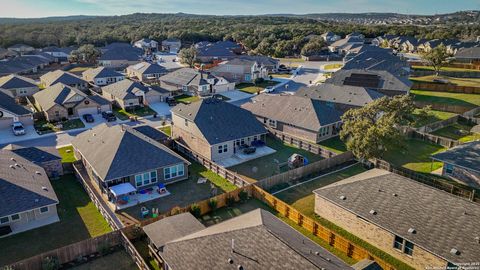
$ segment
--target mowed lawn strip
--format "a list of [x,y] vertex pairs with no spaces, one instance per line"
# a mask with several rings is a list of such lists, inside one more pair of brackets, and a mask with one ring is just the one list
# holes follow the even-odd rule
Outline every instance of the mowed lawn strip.
[[414,96],[414,100],[416,101],[441,104],[462,106],[468,108],[472,108],[480,106],[480,94],[468,94],[460,93],[444,92],[440,92],[417,90],[411,90],[411,92]]
[[413,117],[415,121],[414,126],[416,128],[420,127],[440,121],[448,119],[456,115],[455,113],[441,111],[435,110],[430,110],[428,113],[427,117],[426,117],[422,119],[419,118],[420,109],[416,109],[413,114]]
[[450,125],[435,131],[431,134],[435,135],[461,141],[462,142],[468,142],[476,140],[480,140],[480,133],[474,133],[470,132],[470,131],[473,126],[459,123],[455,123],[455,124]]
[[321,146],[321,147],[331,151],[335,153],[343,153],[347,151],[347,149],[345,143],[342,141],[341,140],[339,136],[337,136],[320,142],[317,144]]
[[77,160],[76,159],[74,155],[74,153],[73,146],[66,146],[58,149],[58,151],[59,153],[62,158],[62,163],[71,163]]
[[80,184],[73,175],[66,175],[57,180],[52,180],[52,185],[61,204],[57,205],[60,222],[56,223],[0,239],[1,252],[0,253],[0,265],[11,263],[54,249],[62,247],[76,242],[108,233],[112,230],[88,196]]
[[270,86],[274,86],[278,84],[279,84],[279,82],[273,81],[267,81],[269,80],[259,83],[255,84],[251,83],[241,83],[237,85],[235,87],[241,91],[252,94],[255,94],[263,90],[267,87]]
[[162,126],[164,127],[160,127],[159,130],[166,134],[166,135],[171,136],[171,126]]
[[439,79],[448,81],[451,84],[462,86],[476,87],[480,87],[480,78],[460,78],[445,76],[441,76],[429,75],[431,76],[411,77],[410,79],[411,81],[416,82],[425,82],[443,84],[435,81],[435,80]]

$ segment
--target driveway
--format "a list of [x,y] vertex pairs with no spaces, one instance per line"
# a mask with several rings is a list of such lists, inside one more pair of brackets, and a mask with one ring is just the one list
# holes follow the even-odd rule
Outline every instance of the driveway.
[[33,125],[28,125],[24,126],[26,133],[25,135],[17,136],[15,136],[10,128],[0,129],[0,145],[13,143],[27,140],[31,140],[36,139],[41,137],[35,130]]
[[316,81],[321,81],[324,75],[324,71],[321,67],[327,64],[343,63],[341,61],[333,62],[318,61],[320,62],[305,62],[301,63],[302,66],[298,73],[290,78],[292,80],[288,84],[288,88],[278,88],[281,90],[291,92],[295,92],[299,89],[303,87],[308,87],[314,85]]
[[157,112],[158,116],[166,116],[171,114],[170,110],[171,108],[167,103],[163,102],[157,102],[155,103],[149,104],[149,107],[152,109],[156,112]]
[[229,98],[228,102],[232,103],[240,100],[252,98],[251,97],[255,95],[251,94],[238,90],[231,90],[233,91],[229,91],[221,93],[219,94],[225,97]]

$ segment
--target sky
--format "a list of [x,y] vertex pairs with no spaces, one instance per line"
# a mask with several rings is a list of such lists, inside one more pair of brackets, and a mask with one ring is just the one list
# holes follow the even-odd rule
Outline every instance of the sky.
[[121,15],[139,12],[146,13],[175,13],[180,12],[194,14],[229,15],[245,15],[291,13],[299,14],[314,13],[344,12],[348,13],[365,12],[392,12],[410,14],[430,14],[447,13],[462,10],[480,10],[480,0],[239,0],[235,1],[229,0],[0,0],[0,17],[19,17],[24,18],[75,15]]

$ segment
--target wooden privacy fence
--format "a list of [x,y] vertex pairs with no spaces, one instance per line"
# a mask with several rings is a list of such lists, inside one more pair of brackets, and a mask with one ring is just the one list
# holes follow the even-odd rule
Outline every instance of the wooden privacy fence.
[[433,134],[424,133],[414,130],[409,130],[407,133],[407,137],[414,139],[416,139],[433,143],[443,146],[447,148],[451,148],[460,145],[461,143],[460,141],[440,136],[432,135]]
[[305,229],[326,242],[331,246],[344,253],[349,257],[355,260],[359,261],[363,259],[375,260],[384,270],[393,270],[395,268],[383,260],[361,247],[353,243],[342,236],[320,224],[279,199],[258,187],[253,187],[253,197],[265,203],[285,217],[296,223],[299,226]]
[[307,176],[312,175],[319,172],[333,167],[346,162],[353,160],[354,156],[349,150],[348,152],[342,153],[329,158],[320,160],[302,167],[290,170],[286,172],[282,173],[266,178],[255,183],[254,184],[261,187],[263,189],[268,190],[275,186],[279,184],[286,183],[300,179]]
[[441,190],[445,191],[457,196],[465,198],[473,202],[480,203],[480,198],[479,194],[475,192],[475,188],[470,190],[466,188],[457,186],[438,179],[434,176],[428,176],[430,175],[415,173],[417,172],[401,167],[397,167],[384,160],[377,159],[373,161],[375,167],[389,171],[406,177]]
[[[464,69],[480,70],[480,65],[476,64],[462,63],[449,63],[442,65],[445,67],[461,68]],[[423,62],[419,61],[413,61],[409,62],[411,66],[430,66],[430,64],[428,63]]]
[[427,106],[431,106],[432,111],[433,110],[450,112],[458,114],[462,114],[471,110],[475,107],[474,106],[470,107],[471,106],[454,105],[442,103],[438,103],[419,101],[414,101],[414,105],[418,108],[422,108]]
[[[443,70],[439,72],[440,75],[458,78],[480,78],[480,72],[474,70],[470,71],[449,71]],[[431,70],[430,70],[413,69],[410,73],[410,75],[415,77],[424,76],[428,76],[435,75],[435,71]]]
[[194,151],[186,146],[176,141],[173,141],[174,147],[179,152],[199,163],[208,169],[216,173],[232,183],[238,187],[242,187],[251,184],[244,179],[236,173],[229,170],[217,164],[199,153]]
[[122,242],[120,235],[121,235],[121,231],[114,231],[97,237],[88,239],[66,246],[46,252],[10,265],[11,268],[17,270],[41,270],[45,258],[49,257],[56,258],[60,264],[65,264],[74,261],[80,257],[86,256],[120,245]]
[[425,91],[446,92],[462,93],[471,94],[480,94],[480,87],[466,86],[462,86],[454,84],[444,84],[440,83],[428,82],[413,81],[412,89],[425,90]]
[[338,154],[334,152],[321,147],[320,145],[309,142],[293,136],[289,135],[286,134],[280,131],[268,128],[270,134],[279,139],[283,142],[288,144],[293,145],[299,148],[321,156],[325,158],[329,158],[334,156]]
[[143,258],[137,250],[133,244],[123,231],[119,231],[120,233],[120,237],[122,241],[122,245],[123,245],[126,251],[131,257],[137,266],[139,270],[150,270],[149,266],[147,264]]

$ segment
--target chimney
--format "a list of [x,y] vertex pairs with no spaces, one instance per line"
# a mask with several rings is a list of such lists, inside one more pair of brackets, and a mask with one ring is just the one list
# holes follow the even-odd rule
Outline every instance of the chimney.
[[234,239],[231,240],[231,244],[232,254],[234,252],[235,248],[235,243]]

